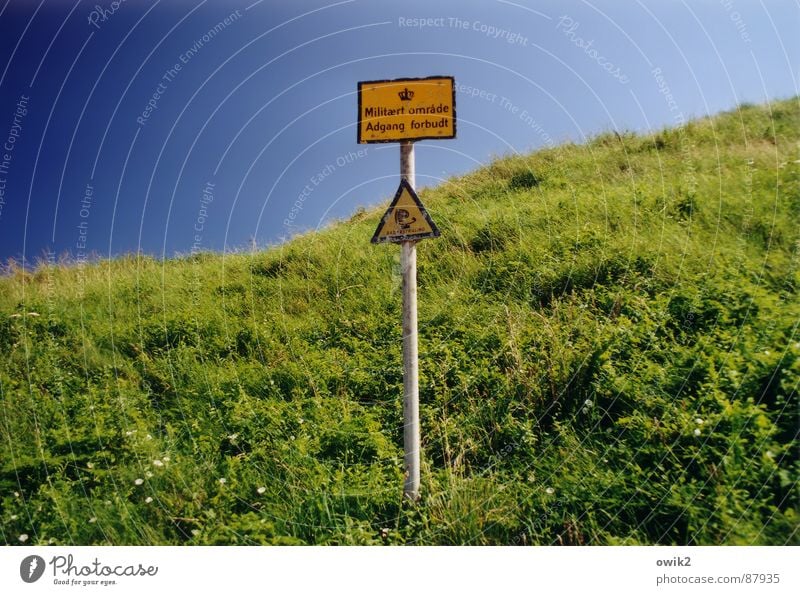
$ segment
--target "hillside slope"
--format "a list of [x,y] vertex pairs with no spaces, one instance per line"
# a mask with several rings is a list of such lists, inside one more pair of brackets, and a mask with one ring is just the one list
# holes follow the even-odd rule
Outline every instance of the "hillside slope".
[[423,544],[798,544],[798,383],[800,379],[800,102],[796,99],[749,107],[647,136],[605,134],[591,141],[507,158],[421,193],[443,237],[419,244],[420,389],[423,449],[423,499],[416,507],[402,504],[402,384],[398,247],[368,245],[381,208],[264,252],[223,256],[208,253],[164,262],[137,256],[85,266],[42,266],[32,273],[13,270],[0,281],[0,539],[10,544],[408,543]]

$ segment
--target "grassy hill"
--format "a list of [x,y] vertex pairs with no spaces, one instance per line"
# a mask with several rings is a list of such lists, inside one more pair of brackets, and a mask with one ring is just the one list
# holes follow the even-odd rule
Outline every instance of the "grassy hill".
[[796,99],[747,107],[647,136],[607,133],[581,145],[572,144],[504,159],[420,193],[443,237],[419,244],[420,387],[423,452],[423,499],[414,507],[402,502],[401,354],[399,248],[369,245],[381,208],[263,252],[231,255],[203,254],[164,262],[137,256],[83,266],[43,265],[33,272],[12,269],[0,282],[0,541],[69,544],[798,544],[798,384],[800,380],[800,101]]

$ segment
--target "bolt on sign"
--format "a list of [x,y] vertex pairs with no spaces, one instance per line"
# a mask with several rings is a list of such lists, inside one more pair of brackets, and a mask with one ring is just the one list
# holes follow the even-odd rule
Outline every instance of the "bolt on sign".
[[359,117],[358,122],[358,143],[375,143],[456,138],[455,87],[454,78],[445,76],[358,82]]
[[392,202],[380,222],[371,240],[372,243],[401,242],[441,236],[439,230],[428,214],[424,206],[413,189],[405,179],[403,179]]

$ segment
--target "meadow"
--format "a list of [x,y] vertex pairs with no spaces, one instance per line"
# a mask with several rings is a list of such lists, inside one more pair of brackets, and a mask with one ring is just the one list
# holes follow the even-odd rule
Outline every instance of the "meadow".
[[368,244],[384,205],[267,249],[225,254],[203,253],[163,260],[140,254],[89,263],[43,262],[34,269],[9,264],[0,282],[0,537],[7,544],[421,544],[575,545],[634,544],[800,544],[798,507],[800,379],[800,98],[749,106],[646,135],[611,131],[579,143],[498,158],[482,168],[419,193],[443,235],[418,244],[422,497],[416,504],[402,499],[402,378],[399,247]]

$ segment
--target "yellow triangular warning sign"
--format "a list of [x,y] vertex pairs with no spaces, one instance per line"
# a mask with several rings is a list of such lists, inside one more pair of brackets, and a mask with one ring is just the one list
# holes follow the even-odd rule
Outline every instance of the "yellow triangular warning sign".
[[371,243],[399,242],[439,237],[439,230],[428,214],[424,206],[417,195],[407,181],[403,179],[392,202],[380,222],[372,238]]

